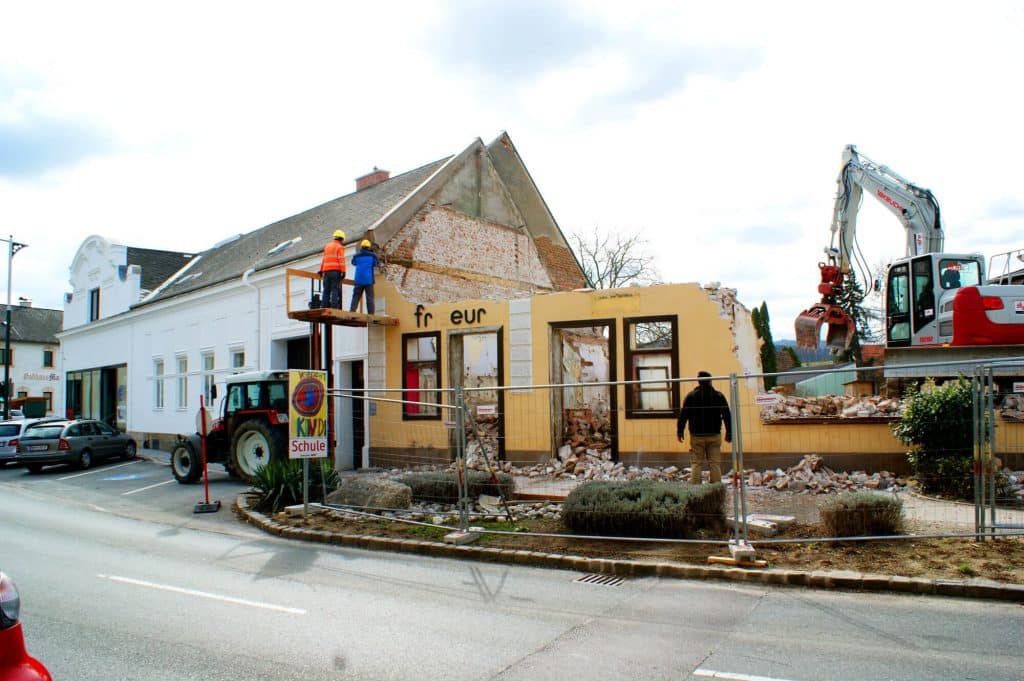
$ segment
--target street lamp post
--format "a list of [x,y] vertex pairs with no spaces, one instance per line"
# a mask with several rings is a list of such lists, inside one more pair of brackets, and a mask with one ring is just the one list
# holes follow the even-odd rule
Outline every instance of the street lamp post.
[[8,239],[0,239],[8,243],[9,247],[8,257],[7,298],[5,316],[5,325],[4,380],[4,394],[3,419],[8,420],[10,416],[10,370],[11,358],[10,354],[11,312],[12,262],[14,254],[28,245],[13,241],[13,235],[9,235]]

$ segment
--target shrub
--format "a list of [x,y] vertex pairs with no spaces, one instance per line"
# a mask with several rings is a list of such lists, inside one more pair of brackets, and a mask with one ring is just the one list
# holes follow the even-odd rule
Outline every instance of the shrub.
[[[288,460],[274,459],[269,464],[258,469],[253,477],[252,487],[256,490],[256,509],[263,512],[275,512],[285,507],[303,502],[303,468],[301,460],[292,459]],[[331,459],[311,460],[309,468],[309,502],[322,502],[324,482],[330,490],[336,483],[336,474]]]
[[701,529],[724,527],[725,488],[723,484],[689,486],[658,481],[635,480],[626,482],[612,481],[591,481],[578,486],[567,496],[562,509],[562,521],[571,531],[582,534],[647,537],[692,537]]
[[[459,500],[458,476],[452,471],[407,472],[396,479],[411,488],[413,499],[417,501],[456,504]],[[514,482],[512,476],[506,473],[497,473],[497,483],[494,482],[490,474],[482,471],[468,471],[467,476],[469,497],[475,499],[484,494],[499,496],[502,491],[507,499],[514,492]]]
[[902,502],[894,496],[865,492],[838,495],[827,500],[820,509],[821,519],[829,536],[838,537],[889,535],[898,533],[902,524]]
[[966,379],[961,378],[938,386],[929,381],[921,390],[913,388],[906,394],[901,418],[892,428],[896,437],[914,448],[906,454],[911,468],[923,491],[966,499],[973,498],[973,483],[972,472],[974,436],[972,421],[972,386]]

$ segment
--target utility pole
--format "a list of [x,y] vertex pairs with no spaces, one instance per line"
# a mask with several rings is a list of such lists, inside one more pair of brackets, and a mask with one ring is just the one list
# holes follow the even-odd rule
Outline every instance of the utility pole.
[[13,235],[9,235],[8,240],[0,239],[0,241],[6,241],[9,245],[8,259],[7,296],[5,316],[5,333],[4,372],[3,419],[7,421],[10,417],[10,371],[11,357],[10,353],[11,313],[12,262],[14,254],[28,245],[13,241]]

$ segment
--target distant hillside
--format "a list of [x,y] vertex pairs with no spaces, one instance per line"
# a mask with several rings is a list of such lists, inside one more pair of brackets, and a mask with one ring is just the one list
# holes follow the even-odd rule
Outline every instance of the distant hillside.
[[831,351],[823,344],[819,344],[818,348],[814,350],[809,350],[797,348],[795,339],[783,339],[781,340],[774,340],[774,344],[777,349],[784,347],[792,347],[801,363],[806,364],[816,362],[831,361],[833,357]]

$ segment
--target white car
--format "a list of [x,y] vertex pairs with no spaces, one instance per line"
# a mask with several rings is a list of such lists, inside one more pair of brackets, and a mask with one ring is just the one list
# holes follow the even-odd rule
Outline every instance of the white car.
[[[28,426],[43,419],[33,418],[26,419],[22,417],[19,410],[11,410],[12,419],[7,421],[0,421],[0,468],[5,467],[15,459],[17,452],[17,442]],[[19,416],[15,417],[14,411],[19,411]]]

